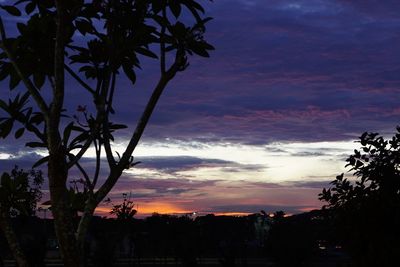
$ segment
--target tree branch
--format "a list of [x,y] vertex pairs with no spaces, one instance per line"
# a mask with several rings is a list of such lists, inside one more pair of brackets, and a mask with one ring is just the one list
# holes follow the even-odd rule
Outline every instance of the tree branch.
[[166,27],[165,23],[167,23],[166,11],[166,7],[164,7],[162,12],[164,23],[162,26],[161,30],[160,43],[160,64],[161,74],[165,74],[166,70],[166,60],[165,37]]
[[96,93],[95,90],[94,90],[78,76],[68,65],[64,64],[64,66],[67,71],[79,84],[93,95],[97,94]]
[[110,91],[107,104],[108,104],[107,107],[106,113],[107,117],[112,109],[113,99],[114,94],[115,90],[116,80],[116,74],[114,71],[112,75],[111,86]]
[[91,182],[89,177],[87,173],[84,169],[79,163],[80,162],[76,162],[76,165],[77,167],[84,177],[87,184],[91,192],[92,192],[94,187],[92,182]]
[[[106,157],[111,170],[116,164],[112,151],[110,141],[110,134],[111,136],[109,129],[108,113],[107,113],[105,108],[106,96],[107,96],[110,84],[110,79],[111,73],[107,70],[106,79],[103,80],[102,87],[100,94],[99,101],[96,106],[98,113],[98,120],[102,122],[103,136],[104,148],[106,153]],[[111,105],[111,103],[108,104]]]
[[96,186],[100,171],[101,159],[101,144],[99,140],[99,144],[98,146],[96,140],[94,140],[94,144],[96,152],[96,165],[95,172],[93,180],[93,191],[95,187]]
[[86,152],[89,147],[90,147],[92,140],[91,136],[89,139],[87,139],[85,143],[81,149],[67,165],[68,169],[70,168],[77,163]]
[[162,93],[166,87],[168,83],[176,74],[180,69],[183,63],[184,59],[183,53],[177,52],[174,64],[168,69],[165,74],[162,74],[145,108],[133,134],[126,149],[117,165],[113,168],[110,168],[110,173],[106,180],[103,184],[95,194],[96,203],[99,204],[106,196],[111,190],[121,175],[123,170],[129,165],[130,158],[140,139],[156,105]]
[[65,30],[66,26],[65,19],[65,12],[64,1],[58,0],[56,3],[57,12],[56,21],[57,26],[56,29],[55,46],[54,65],[55,87],[51,108],[51,112],[50,117],[52,118],[50,122],[52,127],[55,128],[50,130],[53,131],[58,130],[60,120],[60,116],[63,105],[64,97],[65,84],[64,61],[65,44],[64,43]]

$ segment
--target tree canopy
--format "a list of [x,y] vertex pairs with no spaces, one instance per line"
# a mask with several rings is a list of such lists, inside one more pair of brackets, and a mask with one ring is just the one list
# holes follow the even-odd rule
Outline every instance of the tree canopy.
[[0,227],[5,236],[19,267],[28,266],[28,261],[22,249],[13,227],[11,218],[18,216],[20,217],[35,216],[37,204],[40,200],[42,196],[42,192],[40,191],[43,181],[42,171],[31,170],[27,171],[20,169],[16,166],[10,173],[6,172],[2,173],[0,180]]
[[348,246],[362,266],[390,266],[385,264],[392,264],[400,250],[397,240],[400,232],[400,127],[397,127],[397,133],[390,139],[386,139],[377,133],[365,132],[360,138],[359,142],[361,146],[360,150],[354,150],[354,154],[347,159],[347,166],[355,177],[346,177],[342,173],[331,183],[332,187],[324,190],[320,195],[320,199],[327,202],[325,208],[330,211],[343,240]]
[[[11,99],[1,99],[0,138],[8,138],[13,132],[16,139],[24,135],[29,141],[26,146],[36,149],[45,149],[49,154],[36,162],[34,167],[47,163],[50,196],[56,231],[65,266],[82,266],[84,241],[90,220],[96,208],[116,184],[123,171],[136,165],[132,155],[164,90],[177,73],[185,70],[189,65],[189,57],[193,55],[208,57],[209,51],[215,49],[204,39],[205,25],[211,18],[204,16],[205,9],[195,0],[95,0],[91,1],[77,0],[20,0],[11,5],[0,5],[3,12],[0,18],[0,81],[8,80]],[[159,69],[158,78],[151,86],[152,92],[134,129],[130,131],[130,136],[122,154],[116,153],[114,143],[117,131],[128,127],[115,122],[115,97],[122,89],[117,80],[129,79],[131,87],[135,85],[138,71],[144,58],[155,59]],[[88,188],[82,214],[77,229],[67,186],[72,168],[78,172]],[[77,111],[68,104],[72,99],[66,99],[67,90],[78,90],[82,102]],[[9,37],[3,22],[3,16],[24,17],[14,20],[17,32]],[[95,151],[94,165],[88,167],[81,160],[91,148]]]

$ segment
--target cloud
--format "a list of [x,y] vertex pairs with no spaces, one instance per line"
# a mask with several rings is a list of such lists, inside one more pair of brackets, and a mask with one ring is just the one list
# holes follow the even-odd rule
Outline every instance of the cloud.
[[220,159],[204,158],[200,158],[187,156],[169,157],[163,156],[165,157],[159,157],[156,156],[152,157],[137,157],[137,160],[143,162],[137,168],[155,169],[163,172],[170,173],[174,173],[178,171],[191,169],[195,168],[206,167],[210,167],[230,164],[233,162],[225,161]]
[[20,168],[27,169],[31,169],[33,164],[37,162],[38,160],[42,158],[42,156],[37,153],[33,152],[13,151],[2,150],[6,152],[2,158],[0,156],[0,173],[5,171],[8,172],[16,166]]
[[[191,65],[185,72],[179,73],[166,89],[137,149],[135,157],[143,163],[123,175],[114,194],[132,190],[136,198],[149,201],[153,198],[174,203],[169,209],[191,210],[195,208],[210,210],[214,207],[227,207],[232,203],[243,203],[250,209],[269,204],[272,208],[286,206],[293,210],[318,205],[315,196],[328,178],[343,170],[344,160],[356,145],[347,145],[364,131],[374,131],[390,135],[398,123],[400,111],[400,49],[400,26],[399,1],[347,0],[270,0],[220,0],[206,6],[207,14],[215,18],[209,23],[205,38],[216,46],[209,59],[189,57]],[[137,72],[138,82],[133,88],[127,79],[118,80],[115,101],[116,114],[111,117],[116,122],[126,123],[130,128],[116,134],[117,149],[132,134],[135,125],[157,80],[159,67],[156,61],[142,60],[142,70]],[[12,168],[14,164],[29,166],[40,157],[33,152],[25,153],[23,144],[26,140],[0,140],[1,168]],[[78,105],[90,102],[91,96],[78,90],[66,90],[67,110],[73,113]],[[12,21],[6,19],[5,24],[11,35],[16,31]],[[0,96],[3,100],[16,93],[1,89]],[[84,158],[83,165],[93,168],[92,158]],[[75,88],[76,84],[67,75],[67,88]],[[2,81],[0,86],[6,88],[8,81]],[[184,196],[191,203],[182,202]],[[88,109],[93,111],[95,107],[88,105]],[[142,147],[152,152],[143,152]],[[78,175],[75,169],[71,175]],[[293,203],[300,203],[297,209]]]

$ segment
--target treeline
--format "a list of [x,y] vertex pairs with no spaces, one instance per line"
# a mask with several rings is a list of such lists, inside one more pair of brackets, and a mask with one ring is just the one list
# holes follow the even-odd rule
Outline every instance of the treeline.
[[[295,266],[317,261],[323,256],[328,258],[327,249],[337,247],[336,240],[332,239],[331,229],[322,215],[322,211],[315,211],[308,213],[288,217],[280,216],[284,213],[278,213],[273,217],[263,213],[240,217],[207,215],[198,217],[165,215],[155,214],[149,218],[123,220],[95,217],[91,224],[85,245],[86,258],[95,266],[112,266],[116,259],[127,258],[173,258],[182,266],[195,266],[200,263],[202,258],[217,258],[221,266],[246,266],[246,260],[250,258],[263,258],[267,257],[283,266]],[[17,230],[22,246],[32,266],[43,266],[45,257],[58,257],[58,246],[54,232],[53,220],[32,218],[15,218],[13,222]],[[1,258],[10,258],[11,254],[7,247],[4,237],[1,237]]]

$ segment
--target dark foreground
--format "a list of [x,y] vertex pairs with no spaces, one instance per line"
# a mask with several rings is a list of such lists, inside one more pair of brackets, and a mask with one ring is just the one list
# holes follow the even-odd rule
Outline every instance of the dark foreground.
[[[213,266],[248,267],[267,267],[282,266],[267,258],[236,259],[234,262],[226,263],[217,258],[207,258],[197,259],[197,261],[191,265],[186,264],[178,260],[171,258],[166,258],[162,259],[158,258],[148,258],[140,259],[134,258],[136,259],[120,259],[115,262],[113,266],[118,267],[137,267],[141,266],[146,267],[159,267],[166,266],[170,267],[187,266],[200,266],[204,267]],[[344,259],[334,259],[316,259],[307,263],[308,264],[303,266],[313,267],[343,267],[352,266]],[[45,264],[46,267],[60,267],[64,265],[60,259],[46,259]],[[4,260],[4,267],[16,267],[14,260]],[[94,266],[93,264],[89,264],[89,266]]]

